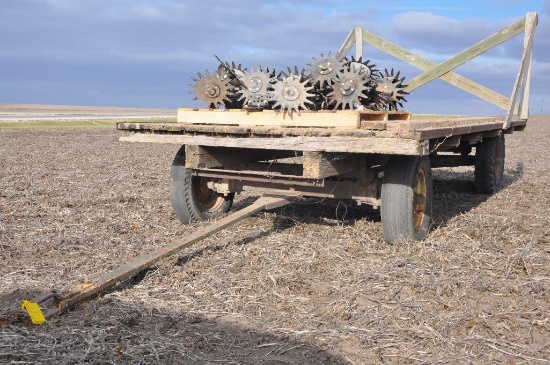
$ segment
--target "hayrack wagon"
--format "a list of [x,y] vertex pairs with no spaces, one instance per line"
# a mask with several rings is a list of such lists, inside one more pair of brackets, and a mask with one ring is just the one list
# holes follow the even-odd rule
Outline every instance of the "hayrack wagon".
[[[306,196],[348,199],[380,209],[386,241],[392,242],[402,235],[419,240],[425,237],[430,227],[432,199],[432,167],[475,166],[475,188],[482,193],[494,193],[502,187],[505,152],[505,135],[526,128],[528,113],[529,83],[532,43],[537,20],[537,13],[528,13],[526,17],[446,61],[438,65],[360,28],[353,29],[335,57],[342,58],[355,44],[357,60],[362,60],[363,40],[426,71],[410,81],[404,90],[408,93],[434,79],[440,78],[506,110],[507,114],[501,117],[452,117],[433,120],[411,118],[410,112],[394,110],[370,110],[361,106],[344,110],[300,110],[295,106],[271,111],[257,106],[238,109],[178,109],[177,123],[164,124],[148,123],[120,123],[116,126],[123,133],[120,141],[181,144],[174,159],[170,174],[171,200],[176,216],[185,223],[216,218],[229,210],[235,193],[257,188],[277,194],[297,193]],[[454,68],[521,32],[525,32],[524,49],[511,99],[452,72]]]

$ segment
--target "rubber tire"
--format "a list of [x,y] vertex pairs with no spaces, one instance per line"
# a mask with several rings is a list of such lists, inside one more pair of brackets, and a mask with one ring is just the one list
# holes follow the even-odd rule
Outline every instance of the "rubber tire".
[[504,133],[497,137],[486,137],[476,144],[474,182],[477,193],[492,194],[502,189],[505,158],[505,144]]
[[[422,157],[418,156],[399,156],[395,155],[390,157],[388,164],[385,169],[381,192],[381,208],[380,206],[381,217],[385,238],[388,243],[392,243],[401,238],[411,238],[417,241],[424,239],[428,234],[431,222],[432,210],[433,185],[430,161],[427,156]],[[426,188],[426,195],[424,212],[421,223],[418,228],[415,228],[414,219],[414,211],[415,207],[414,196],[414,190],[416,179],[419,169],[423,169],[424,173]]]
[[209,211],[205,211],[196,200],[194,192],[196,177],[194,178],[190,170],[185,168],[185,146],[182,146],[177,153],[173,161],[170,172],[170,198],[172,206],[176,216],[182,223],[187,224],[189,223],[214,219],[229,211],[233,201],[234,195],[233,193],[223,196],[224,200],[215,210]]

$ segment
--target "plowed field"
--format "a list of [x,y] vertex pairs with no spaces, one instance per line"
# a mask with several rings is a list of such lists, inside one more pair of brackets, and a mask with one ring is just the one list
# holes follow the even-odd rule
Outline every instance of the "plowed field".
[[[121,143],[114,129],[9,130],[0,132],[0,363],[235,364],[334,364],[421,363],[534,364],[550,362],[550,117],[532,117],[525,131],[506,136],[505,189],[492,196],[473,193],[473,168],[435,170],[435,225],[427,241],[389,245],[383,240],[381,223],[367,211],[349,202],[308,200],[251,217],[143,273],[135,279],[40,326],[31,325],[25,316],[10,317],[23,301],[47,289],[67,290],[140,254],[159,248],[199,228],[203,223],[184,226],[173,216],[168,197],[168,169],[179,146]],[[254,195],[240,196],[234,209],[250,204]]]

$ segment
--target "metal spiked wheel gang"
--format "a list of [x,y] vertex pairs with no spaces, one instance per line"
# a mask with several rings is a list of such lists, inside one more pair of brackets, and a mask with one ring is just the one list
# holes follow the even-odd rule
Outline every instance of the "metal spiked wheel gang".
[[249,71],[234,63],[224,62],[216,56],[220,64],[217,70],[211,76],[207,70],[205,76],[200,74],[198,79],[193,78],[196,84],[192,86],[197,99],[211,108],[225,107],[226,109],[245,108],[273,109],[286,110],[291,114],[293,111],[310,110],[354,109],[360,107],[373,110],[396,110],[406,102],[404,77],[400,78],[400,72],[394,73],[394,70],[381,72],[368,60],[353,57],[340,59],[329,52],[327,56],[322,54],[319,58],[313,58],[313,62],[308,64],[309,68],[300,70],[297,66],[287,68],[288,72],[280,72],[277,77],[274,69],[253,68]]

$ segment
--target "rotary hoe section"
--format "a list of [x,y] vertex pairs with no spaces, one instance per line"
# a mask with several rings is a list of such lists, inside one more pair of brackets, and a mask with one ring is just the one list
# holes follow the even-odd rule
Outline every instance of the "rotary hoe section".
[[364,108],[372,110],[397,110],[406,100],[404,77],[400,78],[400,72],[377,70],[375,65],[361,58],[338,58],[329,52],[326,56],[322,54],[319,58],[315,58],[302,70],[295,66],[279,73],[268,67],[244,68],[239,64],[224,62],[216,56],[221,65],[213,72],[205,71],[204,75],[198,72],[198,78],[193,78],[194,84],[190,84],[195,100],[199,100],[209,108],[237,109],[241,108],[270,109],[300,113],[300,110],[338,110]]

